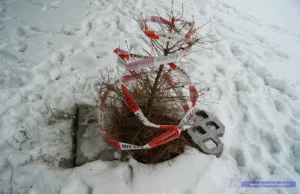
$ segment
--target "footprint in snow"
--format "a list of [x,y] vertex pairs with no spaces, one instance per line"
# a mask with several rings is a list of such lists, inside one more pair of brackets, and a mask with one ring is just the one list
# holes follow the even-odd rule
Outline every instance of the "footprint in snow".
[[15,49],[20,52],[25,52],[27,50],[28,46],[29,45],[25,42],[20,42],[15,45]]
[[278,99],[279,100],[274,100],[274,104],[277,111],[281,113],[287,113],[288,109],[288,108],[284,102],[282,100]]
[[100,52],[100,53],[96,55],[98,59],[101,58],[102,58],[109,55],[110,54],[106,51],[102,51],[104,52]]
[[95,46],[95,42],[93,40],[87,39],[89,40],[84,40],[82,44],[86,47],[89,48],[90,48]]
[[297,130],[295,127],[288,125],[287,124],[284,128],[286,135],[290,138],[296,141],[300,141],[300,132],[298,131]]
[[247,81],[240,79],[241,80],[236,80],[234,81],[236,88],[235,86],[235,91],[238,92],[246,91],[247,92],[252,92],[252,90],[251,86]]
[[253,34],[253,37],[257,40],[262,43],[268,43],[268,41],[264,38],[263,37],[256,34]]
[[[93,3],[98,7],[105,7],[105,6],[104,2],[100,1],[101,0],[97,0]],[[90,1],[89,4],[92,4]]]
[[222,23],[223,21],[223,19],[221,17],[215,16],[213,17],[215,21]]
[[292,147],[294,158],[295,156],[294,161],[294,168],[296,172],[300,175],[300,144],[294,144]]
[[280,50],[274,50],[274,53],[279,57],[285,59],[289,59],[290,57],[288,54]]
[[57,63],[62,63],[63,59],[64,61],[65,55],[63,53],[59,52],[55,52],[53,53],[52,53],[51,57],[51,61],[54,63],[59,62]]
[[232,8],[232,6],[230,6],[230,5],[226,3],[222,3],[223,7],[226,8]]
[[271,163],[265,164],[267,165],[267,169],[271,176],[272,175],[286,174],[285,170],[279,165],[275,162],[273,161],[269,162]]
[[0,17],[0,33],[3,29],[4,31],[4,24],[1,19]]
[[77,31],[81,30],[79,28],[68,26],[62,26],[60,30],[57,32],[63,34],[70,36],[75,36],[77,32]]
[[270,60],[274,59],[275,56],[270,52],[266,51],[263,52],[263,53],[265,57],[269,60]]
[[229,31],[234,32],[235,32],[235,28],[232,27],[224,24],[219,24],[219,26]]
[[37,37],[37,34],[35,32],[37,31],[32,30],[31,27],[19,27],[14,30],[14,34],[16,37],[17,38],[32,38]]
[[42,30],[37,27],[33,26],[29,26],[29,29],[36,32],[41,32]]
[[6,9],[1,5],[1,1],[0,3],[0,18],[5,16]]
[[250,144],[249,147],[250,153],[252,158],[254,158],[258,160],[262,160],[263,157],[261,147],[260,145],[257,145],[257,143],[253,143],[255,144]]
[[231,49],[232,54],[238,57],[238,56],[242,56],[244,53],[244,52],[240,47],[239,45],[233,45],[232,44]]
[[289,83],[282,79],[280,79],[269,77],[265,77],[264,80],[266,85],[285,94],[291,98],[293,98],[297,97],[297,95],[293,86],[292,87]]
[[15,35],[19,37],[23,36],[26,37],[26,32],[23,28],[19,27],[15,30]]
[[55,1],[51,3],[45,4],[42,9],[42,11],[46,11],[54,8],[57,8],[59,4],[60,4],[64,1],[60,0],[59,1]]
[[0,193],[12,193],[12,179],[13,171],[12,166],[8,159],[5,157],[0,157],[0,185],[1,185],[0,189]]
[[289,34],[289,32],[287,30],[276,25],[270,25],[269,27],[274,31],[278,32],[279,33]]
[[235,159],[238,166],[241,167],[245,166],[246,164],[245,156],[244,155],[241,149],[237,148],[231,148],[230,151],[230,155]]
[[61,74],[59,70],[58,69],[54,69],[49,72],[49,76],[52,81],[55,81],[56,79],[56,81],[60,79],[61,78]]
[[270,134],[269,132],[261,131],[261,142],[263,142],[263,143],[271,155],[277,154],[277,153],[281,152],[282,148],[282,146],[278,139],[275,135]]
[[81,24],[81,28],[80,30],[81,34],[85,35],[83,36],[88,36],[90,31],[92,30],[93,24],[92,22],[94,18],[93,17],[92,15],[91,17],[89,17],[83,20]]

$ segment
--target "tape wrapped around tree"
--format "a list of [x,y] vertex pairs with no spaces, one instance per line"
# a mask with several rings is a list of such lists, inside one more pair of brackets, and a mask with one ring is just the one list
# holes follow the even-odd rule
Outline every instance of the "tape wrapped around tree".
[[[189,53],[191,49],[191,45],[189,44],[189,40],[196,32],[196,30],[192,30],[182,36],[177,34],[164,33],[148,30],[145,26],[141,26],[145,35],[152,39],[161,39],[167,41],[176,41],[181,40],[185,41],[187,45],[180,51],[166,56],[154,57],[148,57],[127,52],[119,48],[114,49],[114,53],[118,54],[118,59],[122,64],[126,71],[136,71],[151,67],[155,67],[162,64],[168,64],[171,71],[175,71],[183,78],[184,78],[189,85],[190,102],[183,101],[181,103],[185,113],[178,125],[162,125],[153,123],[147,119],[138,104],[132,96],[125,84],[136,80],[137,77],[142,77],[144,73],[140,72],[135,75],[122,75],[117,81],[118,88],[119,88],[123,95],[123,99],[125,104],[138,119],[146,126],[155,128],[167,131],[144,145],[136,145],[118,141],[110,138],[106,135],[105,130],[100,128],[100,133],[105,139],[109,143],[114,147],[123,150],[137,150],[153,148],[167,143],[179,137],[181,132],[191,127],[187,123],[192,117],[195,106],[196,107],[199,95],[195,85],[193,85],[187,73],[177,65],[175,63],[179,61],[181,57]],[[145,19],[148,22],[154,22],[167,25],[174,25],[175,22],[180,22],[189,23],[178,19],[169,21],[159,16],[152,16]],[[100,111],[105,114],[106,108],[106,101],[110,94],[109,91],[105,91],[102,95],[100,102]],[[172,76],[166,73],[163,77],[168,85],[169,85],[176,95],[177,95],[174,85],[172,81]],[[132,57],[136,59],[141,59],[133,62],[128,62]]]

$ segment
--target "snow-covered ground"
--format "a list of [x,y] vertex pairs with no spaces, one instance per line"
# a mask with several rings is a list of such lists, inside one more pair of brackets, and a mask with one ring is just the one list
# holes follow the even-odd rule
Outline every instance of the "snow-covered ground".
[[[112,50],[120,45],[124,48],[124,41],[131,43],[142,44],[140,29],[132,17],[144,13],[154,16],[156,7],[162,14],[169,10],[169,1],[124,0],[111,2],[107,0],[0,0],[0,175],[0,193],[63,194],[130,193],[214,194],[219,193],[296,193],[300,191],[300,30],[299,22],[300,14],[300,2],[296,0],[227,0],[185,0],[185,19],[190,19],[193,14],[198,26],[210,20],[209,25],[199,31],[203,36],[212,35],[221,41],[211,46],[212,50],[207,50],[189,55],[192,63],[187,67],[193,81],[212,88],[205,99],[216,103],[207,105],[202,104],[198,106],[214,113],[226,126],[225,134],[222,140],[225,145],[223,155],[219,158],[202,154],[195,150],[188,150],[172,162],[153,166],[140,164],[132,160],[128,163],[95,161],[78,168],[65,170],[57,167],[57,159],[67,157],[70,150],[70,123],[64,119],[70,117],[72,108],[76,102],[95,105],[97,96],[93,86],[99,73],[97,71],[107,67],[115,68],[115,57]],[[289,177],[299,184],[296,188],[278,188],[252,189],[230,187],[231,179],[236,176],[242,178],[249,175],[279,177]],[[175,1],[175,6],[179,11],[181,1]]]

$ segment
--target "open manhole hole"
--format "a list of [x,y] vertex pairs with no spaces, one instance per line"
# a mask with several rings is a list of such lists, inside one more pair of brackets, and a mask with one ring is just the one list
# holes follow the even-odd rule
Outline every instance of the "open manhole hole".
[[[107,143],[99,133],[98,116],[97,108],[86,105],[79,105],[76,110],[76,118],[74,118],[73,126],[74,134],[75,134],[73,142],[74,146],[74,153],[73,162],[74,166],[80,166],[87,162],[91,162],[96,160],[111,161],[116,159],[114,154],[119,151]],[[125,159],[131,156],[140,163],[150,164],[154,164],[170,160],[183,153],[187,146],[196,148],[201,151],[201,149],[186,131],[181,133],[179,138],[157,147],[151,149],[135,150],[123,150],[121,159]],[[128,125],[119,126],[118,130],[109,135],[119,141],[139,145],[143,145],[165,132],[159,129],[146,127],[141,123],[140,125],[132,124],[132,122],[128,122]],[[217,124],[213,121],[205,122],[207,127],[215,130],[219,128]],[[210,117],[204,111],[198,112],[194,115],[206,119]],[[202,135],[206,135],[206,131],[200,126],[195,126],[198,133]],[[205,141],[205,144],[210,148],[215,147],[215,142]],[[128,113],[128,119],[135,118],[135,115]],[[174,120],[173,122],[167,124],[173,124],[179,122]],[[161,120],[167,120],[170,118],[164,118]]]

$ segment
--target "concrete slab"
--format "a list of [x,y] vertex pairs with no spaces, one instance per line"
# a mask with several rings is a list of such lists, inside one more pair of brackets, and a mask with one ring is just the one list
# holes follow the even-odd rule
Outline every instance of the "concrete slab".
[[96,160],[109,161],[115,160],[114,153],[118,150],[108,145],[99,133],[98,119],[97,108],[92,106],[86,105],[80,105],[78,108],[78,123],[77,138],[76,161],[76,166],[82,165],[88,162],[91,162]]

